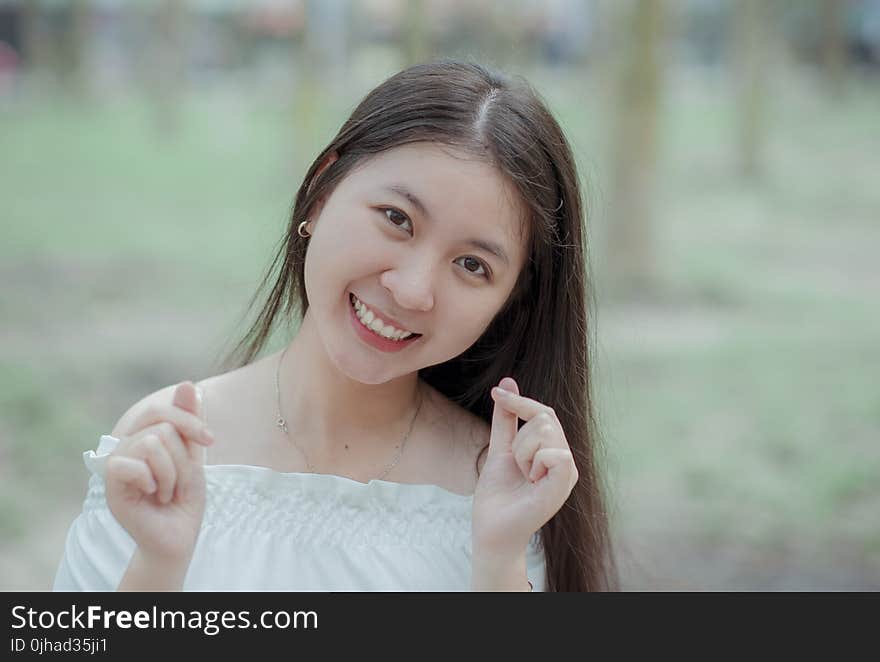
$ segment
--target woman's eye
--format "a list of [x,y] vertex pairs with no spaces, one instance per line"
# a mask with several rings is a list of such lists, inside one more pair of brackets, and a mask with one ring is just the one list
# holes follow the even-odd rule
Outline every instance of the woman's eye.
[[[470,256],[464,256],[461,260],[464,260],[464,268],[468,273],[479,276],[482,276],[488,280],[490,275],[488,269],[482,261]],[[483,269],[483,272],[475,271],[469,267],[475,266],[479,269]]]
[[401,212],[393,208],[383,208],[381,211],[385,214],[389,221],[396,227],[400,228],[404,227],[401,223],[408,222],[412,223],[407,216]]
[[[460,260],[464,260],[463,266],[468,273],[477,276],[481,276],[487,280],[490,280],[490,273],[488,268],[485,263],[471,256],[465,256]],[[412,226],[412,222],[405,214],[394,208],[389,208],[380,208],[380,210],[394,227],[401,228],[405,228],[404,223],[408,223]]]

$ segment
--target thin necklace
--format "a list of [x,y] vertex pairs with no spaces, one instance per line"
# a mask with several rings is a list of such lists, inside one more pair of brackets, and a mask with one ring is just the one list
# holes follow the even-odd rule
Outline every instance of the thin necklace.
[[[316,473],[314,467],[311,463],[305,451],[297,442],[297,441],[289,436],[286,420],[282,415],[281,410],[280,385],[280,368],[289,346],[289,344],[282,353],[276,369],[276,385],[277,407],[278,411],[276,424],[296,447],[303,456],[306,462],[309,473]],[[397,447],[398,449],[393,459],[386,467],[376,480],[382,480],[398,463],[403,453],[414,424],[422,405],[423,395],[420,390],[419,404],[414,414],[409,427],[402,441]]]

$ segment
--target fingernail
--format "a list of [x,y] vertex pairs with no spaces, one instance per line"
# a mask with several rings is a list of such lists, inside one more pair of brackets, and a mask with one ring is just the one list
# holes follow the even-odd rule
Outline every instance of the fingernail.
[[205,443],[210,444],[214,443],[215,439],[212,433],[206,428],[202,429],[201,438]]
[[149,486],[149,494],[153,494],[156,492],[157,488],[157,484],[154,480],[149,483],[148,488]]

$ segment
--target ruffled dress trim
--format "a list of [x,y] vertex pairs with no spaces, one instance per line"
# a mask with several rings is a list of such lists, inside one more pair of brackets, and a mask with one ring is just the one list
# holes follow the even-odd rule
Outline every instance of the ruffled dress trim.
[[[473,496],[456,494],[437,485],[401,483],[375,479],[365,483],[338,475],[291,472],[285,473],[261,466],[233,464],[205,465],[206,491],[206,507],[202,530],[234,530],[239,534],[271,534],[295,541],[298,547],[327,546],[381,546],[470,547]],[[104,490],[104,472],[107,458],[120,441],[111,435],[102,435],[97,450],[83,453],[84,464],[93,475],[83,511],[108,510]],[[543,561],[540,536],[536,531],[527,550],[529,564]]]

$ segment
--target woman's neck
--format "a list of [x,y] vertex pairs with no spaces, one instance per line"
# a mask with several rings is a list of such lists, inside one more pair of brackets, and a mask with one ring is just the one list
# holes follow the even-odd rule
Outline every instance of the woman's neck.
[[379,384],[362,383],[344,374],[330,358],[308,311],[299,331],[286,350],[278,353],[277,361],[283,357],[278,375],[281,413],[288,425],[288,434],[304,447],[312,463],[318,467],[323,458],[339,457],[349,451],[353,443],[369,457],[390,457],[410,427],[422,396],[417,373],[413,373]]

